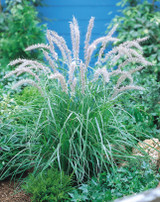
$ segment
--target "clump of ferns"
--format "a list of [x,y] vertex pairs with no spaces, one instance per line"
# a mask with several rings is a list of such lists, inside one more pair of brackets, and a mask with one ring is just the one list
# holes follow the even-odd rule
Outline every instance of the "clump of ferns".
[[[73,96],[75,95],[76,86],[81,86],[81,93],[85,95],[86,88],[89,82],[96,82],[102,76],[104,83],[108,83],[111,81],[111,77],[115,76],[118,77],[116,84],[113,88],[111,98],[115,97],[120,93],[127,90],[144,90],[144,88],[140,86],[134,85],[133,78],[132,74],[143,69],[144,66],[153,65],[143,57],[143,52],[140,43],[148,39],[147,37],[139,39],[132,41],[128,41],[121,44],[111,50],[107,53],[105,53],[106,46],[110,42],[114,43],[119,41],[117,38],[113,37],[114,32],[116,31],[117,25],[113,27],[111,31],[105,36],[99,38],[90,43],[91,34],[94,24],[94,16],[90,19],[86,35],[84,45],[84,62],[79,58],[80,42],[80,33],[78,23],[74,16],[73,19],[70,23],[70,27],[72,46],[72,52],[68,47],[64,38],[60,36],[54,31],[48,30],[46,35],[48,40],[48,44],[38,44],[30,46],[25,51],[31,51],[40,48],[43,52],[45,59],[48,61],[50,68],[39,62],[35,60],[21,59],[17,59],[8,64],[12,66],[17,66],[16,69],[8,73],[5,78],[9,77],[15,74],[18,76],[24,73],[30,74],[35,79],[23,79],[19,81],[13,85],[13,89],[14,89],[24,84],[29,84],[34,86],[38,88],[43,96],[43,85],[41,84],[41,80],[39,76],[39,72],[43,71],[48,78],[56,80],[61,84],[62,91]],[[90,63],[93,53],[96,49],[98,45],[101,45],[98,55],[98,58],[93,68],[93,76],[91,80],[87,77],[87,75],[90,67]],[[67,68],[68,74],[67,76],[60,72],[58,62],[59,64],[60,57],[56,51],[55,46],[60,50],[62,61]],[[128,66],[133,63],[137,65],[137,67],[133,69],[127,69]],[[116,69],[114,68],[117,63],[121,58],[121,62]],[[129,84],[125,84],[125,80],[129,80]],[[110,71],[107,67],[111,67]],[[77,77],[77,71],[79,75]]]

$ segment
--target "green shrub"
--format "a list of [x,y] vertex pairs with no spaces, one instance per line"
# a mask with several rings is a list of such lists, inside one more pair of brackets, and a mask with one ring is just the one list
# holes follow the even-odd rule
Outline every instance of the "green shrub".
[[5,12],[1,12],[0,17],[1,18],[0,25],[1,30],[0,37],[0,61],[1,65],[0,69],[2,70],[4,69],[8,69],[7,64],[8,66],[9,61],[18,58],[16,57],[35,58],[41,58],[42,60],[42,55],[38,53],[35,51],[31,53],[27,53],[24,51],[25,47],[30,45],[36,42],[36,43],[40,43],[44,42],[44,26],[40,25],[39,26],[39,21],[37,17],[37,13],[35,9],[29,2],[25,0],[25,1],[14,4],[11,7],[10,2]]
[[55,202],[68,201],[69,197],[68,192],[70,192],[72,190],[71,181],[71,177],[66,175],[65,176],[63,172],[60,172],[54,169],[48,169],[47,171],[42,174],[35,176],[32,174],[28,175],[30,176],[26,178],[25,183],[22,187],[26,193],[31,194],[31,200],[34,202],[46,201],[49,202]]
[[158,184],[160,179],[160,175],[154,171],[152,166],[146,161],[138,161],[138,159],[134,159],[136,160],[129,161],[127,166],[126,164],[126,166],[115,169],[111,174],[107,173],[100,173],[98,179],[94,178],[86,184],[82,184],[82,185],[78,187],[78,189],[74,190],[70,193],[71,199],[72,197],[71,201],[77,202],[78,201],[96,201],[94,202],[110,201],[124,196],[129,195],[140,192],[145,191],[151,188],[156,188]]
[[[27,1],[25,0],[13,0],[15,1],[11,0],[5,0],[5,3],[9,8],[17,4],[23,4],[23,2]],[[42,4],[44,0],[28,0],[28,2],[29,2],[35,6],[40,6],[44,4]]]

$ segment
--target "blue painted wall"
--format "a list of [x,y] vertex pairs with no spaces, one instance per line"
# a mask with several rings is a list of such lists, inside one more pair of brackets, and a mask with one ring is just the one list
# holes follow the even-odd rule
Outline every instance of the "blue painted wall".
[[[44,7],[38,7],[39,15],[44,18],[42,19],[48,19],[42,21],[47,24],[48,29],[55,30],[60,35],[64,37],[67,42],[67,44],[71,50],[70,32],[69,27],[69,21],[71,21],[73,16],[75,16],[78,21],[80,29],[81,37],[81,46],[80,57],[83,58],[83,51],[85,35],[87,30],[87,26],[90,18],[93,16],[95,17],[95,25],[92,33],[92,37],[91,40],[93,40],[105,34],[106,29],[110,22],[118,12],[118,8],[119,9],[115,4],[121,0],[43,0]],[[4,4],[6,0],[1,0],[1,3]]]
[[[116,3],[120,1],[118,0],[45,0],[43,1],[45,5],[44,7],[37,8],[40,12],[40,14],[49,19],[46,21],[48,28],[48,29],[55,30],[59,35],[63,36],[66,40],[69,47],[70,49],[71,47],[70,36],[69,23],[72,19],[73,14],[74,15],[78,21],[80,29],[81,35],[81,49],[83,48],[84,44],[85,33],[86,33],[88,22],[91,16],[95,16],[95,25],[93,31],[91,40],[92,40],[105,34],[106,29],[112,19],[117,13],[118,7],[117,9]],[[81,57],[83,57],[81,53]],[[81,52],[83,51],[82,49]]]

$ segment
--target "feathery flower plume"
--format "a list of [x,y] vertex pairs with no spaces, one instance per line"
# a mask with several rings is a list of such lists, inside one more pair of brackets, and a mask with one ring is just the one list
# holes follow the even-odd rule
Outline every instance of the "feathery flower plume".
[[17,73],[18,72],[17,69],[15,70],[13,70],[9,72],[9,73],[4,76],[4,79],[8,78],[13,75]]
[[144,88],[139,86],[130,85],[128,86],[124,86],[120,88],[115,90],[111,98],[115,98],[119,93],[127,90],[142,90],[140,91],[145,90]]
[[91,36],[92,30],[94,26],[94,19],[96,18],[92,17],[91,18],[89,22],[89,24],[87,30],[85,41],[84,44],[85,42],[84,51],[84,56],[86,60],[87,57],[87,52],[89,44],[89,43]]
[[70,30],[71,36],[72,48],[74,59],[74,60],[78,61],[79,59],[79,54],[80,38],[80,33],[78,23],[76,19],[74,18],[76,17],[73,17],[73,21],[71,22],[70,23]]
[[[99,64],[103,54],[106,48],[106,46],[108,42],[109,41],[105,40],[102,42],[102,46],[100,50],[98,55],[98,59],[97,64]],[[111,30],[108,34],[107,36],[109,37],[113,37],[112,36],[116,30],[118,25],[117,23]]]
[[52,60],[47,51],[43,51],[43,53],[46,59],[49,63],[49,64],[54,72],[56,72],[57,64],[53,61],[55,60]]
[[119,40],[117,39],[112,37],[104,36],[105,37],[101,37],[93,41],[92,44],[90,44],[87,51],[87,55],[85,63],[87,67],[89,65],[91,58],[92,55],[94,51],[97,47],[97,46],[99,43],[103,43],[105,40],[106,45],[109,41],[112,42],[116,42]]
[[110,37],[115,33],[118,26],[118,24],[114,25],[114,26],[109,32],[107,35]]
[[122,83],[124,81],[128,78],[130,81],[130,85],[133,85],[133,79],[130,73],[126,71],[122,71],[124,72],[121,72],[121,76],[119,78],[115,87],[115,92],[117,90]]
[[52,39],[52,40],[57,46],[60,50],[63,58],[64,59],[64,63],[65,62],[68,64],[70,64],[72,60],[71,55],[71,53],[67,46],[65,41],[63,37],[59,36],[55,31],[50,31],[50,32]]
[[[143,88],[138,86],[134,86],[133,78],[132,74],[136,72],[141,70],[144,66],[153,65],[145,59],[142,54],[142,48],[140,43],[147,40],[147,36],[141,39],[137,39],[132,41],[127,41],[115,47],[110,51],[108,53],[104,54],[106,46],[109,42],[116,42],[120,40],[112,36],[116,32],[117,25],[113,27],[109,33],[105,36],[103,36],[95,40],[89,45],[92,31],[94,24],[94,17],[91,17],[87,30],[84,44],[84,63],[79,59],[80,33],[78,23],[74,16],[72,22],[70,22],[70,26],[72,45],[72,51],[70,51],[63,37],[59,36],[55,31],[48,30],[46,34],[49,44],[39,44],[30,46],[26,49],[27,51],[32,50],[39,48],[42,49],[44,55],[53,71],[53,73],[49,68],[45,66],[41,63],[35,60],[19,59],[12,61],[9,65],[13,66],[17,66],[16,69],[5,75],[5,79],[15,74],[18,76],[23,73],[27,73],[31,75],[40,82],[38,71],[44,71],[48,78],[53,79],[58,79],[61,85],[64,92],[68,93],[68,89],[70,89],[71,96],[75,94],[75,90],[77,83],[81,85],[81,91],[84,95],[87,81],[86,82],[86,77],[89,65],[94,51],[100,43],[101,47],[98,55],[98,59],[95,64],[99,65],[97,70],[95,70],[94,74],[94,78],[92,82],[98,80],[100,75],[107,84],[110,80],[110,77],[114,76],[118,76],[117,82],[113,90],[112,98],[118,94],[126,90],[143,90]],[[54,48],[56,45],[59,49],[63,58],[62,62],[67,66],[68,72],[68,80],[60,73],[58,71],[58,55]],[[37,84],[32,80],[22,80],[13,86],[16,87],[22,84],[27,82],[32,85],[37,86]],[[127,70],[125,70],[126,66],[130,64],[136,64],[138,68]],[[111,68],[116,65],[120,58],[123,62],[119,64],[117,69]],[[129,84],[125,86],[123,84],[126,79],[129,79]],[[108,72],[106,64],[109,64],[109,68],[111,69],[111,72]],[[79,72],[80,76],[77,76]]]
[[20,67],[19,67],[14,70],[5,75],[4,78],[7,78],[15,74],[18,76],[22,74],[23,73],[27,73],[33,76],[34,77],[36,77],[34,78],[40,82],[40,78],[33,72],[28,68]]
[[138,40],[134,40],[132,41],[128,41],[123,43],[123,47],[124,46],[127,48],[135,47],[137,49],[142,53],[143,51],[142,47],[140,45],[137,41]]
[[20,58],[15,60],[14,60],[9,63],[8,65],[11,66],[18,65],[16,64],[22,63],[28,61],[26,62],[30,61],[33,62],[33,60],[22,59]]
[[[145,59],[142,55],[142,49],[138,43],[141,40],[135,40],[133,41],[128,41],[121,44],[117,47],[113,48],[112,50],[108,52],[102,60],[102,63],[105,63],[109,58],[110,57],[112,56],[112,64],[118,60],[120,58],[125,56],[129,57],[126,59],[131,62],[138,62],[143,64],[147,66],[148,65],[152,65],[152,64],[145,60]],[[141,52],[139,53],[134,49],[130,47],[135,47]],[[146,38],[144,39],[145,41],[146,39]],[[143,42],[143,38],[142,40]]]
[[[113,96],[111,97],[113,97],[117,95],[117,93],[122,92],[122,91],[131,89],[140,90],[140,87],[139,89],[138,87],[134,88],[130,88],[128,89],[127,86],[124,86],[121,88],[119,88],[120,86],[123,82],[124,81],[128,78],[130,80],[130,84],[128,86],[133,86],[133,79],[132,74],[136,72],[137,71],[141,71],[139,70],[143,69],[143,66],[140,66],[134,69],[132,69],[128,71],[122,71],[118,72],[120,73],[120,76],[115,87],[113,92]],[[144,88],[141,88],[142,91],[143,89],[144,91]]]
[[63,75],[57,72],[57,73],[52,74],[48,76],[48,79],[58,79],[60,81],[63,91],[67,94],[68,93],[68,89],[67,84]]
[[110,75],[106,68],[104,66],[103,68],[99,68],[95,71],[94,76],[94,81],[96,81],[100,78],[98,77],[102,75],[105,82],[108,83],[110,79]]
[[40,80],[39,76],[38,76],[33,72],[29,69],[23,68],[22,68],[18,71],[17,72],[17,76],[18,76],[24,73],[27,73],[31,75],[39,82],[40,82]]
[[32,45],[26,48],[25,51],[30,51],[36,49],[42,48],[43,49],[48,49],[49,51],[50,47],[48,45],[44,44],[35,44],[37,45]]
[[72,82],[74,78],[74,74],[76,66],[76,62],[74,61],[70,64],[68,74],[69,78],[68,83],[71,83]]
[[141,60],[140,58],[132,57],[133,58],[129,58],[127,59],[118,66],[118,70],[119,69],[123,68],[130,63],[134,63],[143,64],[145,66],[152,66],[153,64],[152,63],[145,60]]
[[74,78],[72,84],[70,85],[71,91],[71,95],[72,97],[75,93],[75,89],[77,82],[77,78]]
[[49,74],[50,70],[50,69],[42,64],[35,60],[31,60],[23,59],[19,58],[19,59],[14,60],[9,63],[8,65],[13,66],[17,65],[18,64],[19,64],[19,68],[21,67],[25,67],[30,66],[30,69],[32,69],[32,68],[37,70],[40,69],[44,71],[45,73],[48,72]]
[[56,61],[58,59],[58,55],[55,51],[55,50],[52,39],[51,35],[49,30],[47,30],[47,34],[46,35],[49,42],[49,49],[52,54],[53,57]]
[[13,88],[11,89],[15,89],[25,84],[29,84],[37,88],[41,94],[42,96],[43,94],[43,92],[41,88],[36,82],[31,79],[23,79],[19,81],[11,87]]
[[74,36],[75,38],[74,33],[74,26],[72,22],[70,22],[70,32],[71,36],[72,50],[74,56],[76,51],[75,49],[76,45],[75,43],[75,39]]
[[85,75],[86,69],[85,65],[81,62],[80,64],[80,68],[81,82],[82,94],[86,93],[85,92],[85,84],[86,86]]
[[135,40],[139,43],[140,43],[145,41],[149,39],[148,35],[147,37],[139,38]]

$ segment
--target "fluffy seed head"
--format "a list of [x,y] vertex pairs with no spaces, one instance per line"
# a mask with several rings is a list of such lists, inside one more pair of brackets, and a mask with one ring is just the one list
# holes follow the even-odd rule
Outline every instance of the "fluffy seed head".
[[[94,82],[98,80],[101,75],[106,84],[111,81],[111,77],[115,76],[118,77],[117,82],[113,90],[113,97],[122,92],[126,90],[143,90],[143,88],[138,86],[134,85],[133,75],[136,71],[140,71],[144,67],[152,64],[145,59],[142,54],[142,48],[140,43],[148,39],[146,37],[141,39],[137,39],[132,41],[127,41],[112,49],[112,50],[105,54],[105,50],[108,42],[115,42],[120,41],[112,35],[116,32],[117,25],[114,26],[108,34],[97,39],[90,43],[91,35],[94,24],[94,16],[90,19],[86,35],[84,45],[84,62],[79,59],[80,41],[80,33],[78,23],[74,16],[72,22],[70,22],[70,26],[72,46],[72,52],[68,47],[66,42],[64,38],[60,36],[54,31],[48,30],[46,34],[48,40],[48,44],[38,44],[30,46],[25,51],[30,51],[36,49],[42,49],[44,55],[50,66],[53,69],[51,70],[42,63],[35,60],[19,59],[13,61],[8,65],[16,66],[16,69],[7,74],[4,78],[7,78],[15,74],[17,76],[23,73],[28,73],[40,82],[39,72],[44,71],[46,76],[50,79],[58,79],[61,85],[64,92],[68,93],[69,89],[71,91],[71,95],[75,94],[76,85],[80,84],[82,93],[85,94],[86,85],[89,83],[86,76],[88,72],[90,62],[92,58],[94,52],[100,44],[101,45],[100,50],[98,54],[98,61],[94,64],[98,65],[97,69],[94,72],[94,79],[90,82]],[[63,63],[68,73],[67,78],[58,70],[59,64],[58,62]],[[27,82],[32,85],[36,86],[38,85],[31,80],[21,80],[14,86],[16,87],[22,84]],[[125,70],[134,63],[137,67],[135,69]],[[117,69],[113,68],[117,63],[120,58],[123,62],[118,65]],[[55,47],[59,48],[62,58],[62,60],[56,51]],[[126,79],[129,80],[129,84],[127,86],[125,83]],[[109,66],[110,72],[108,69]]]

